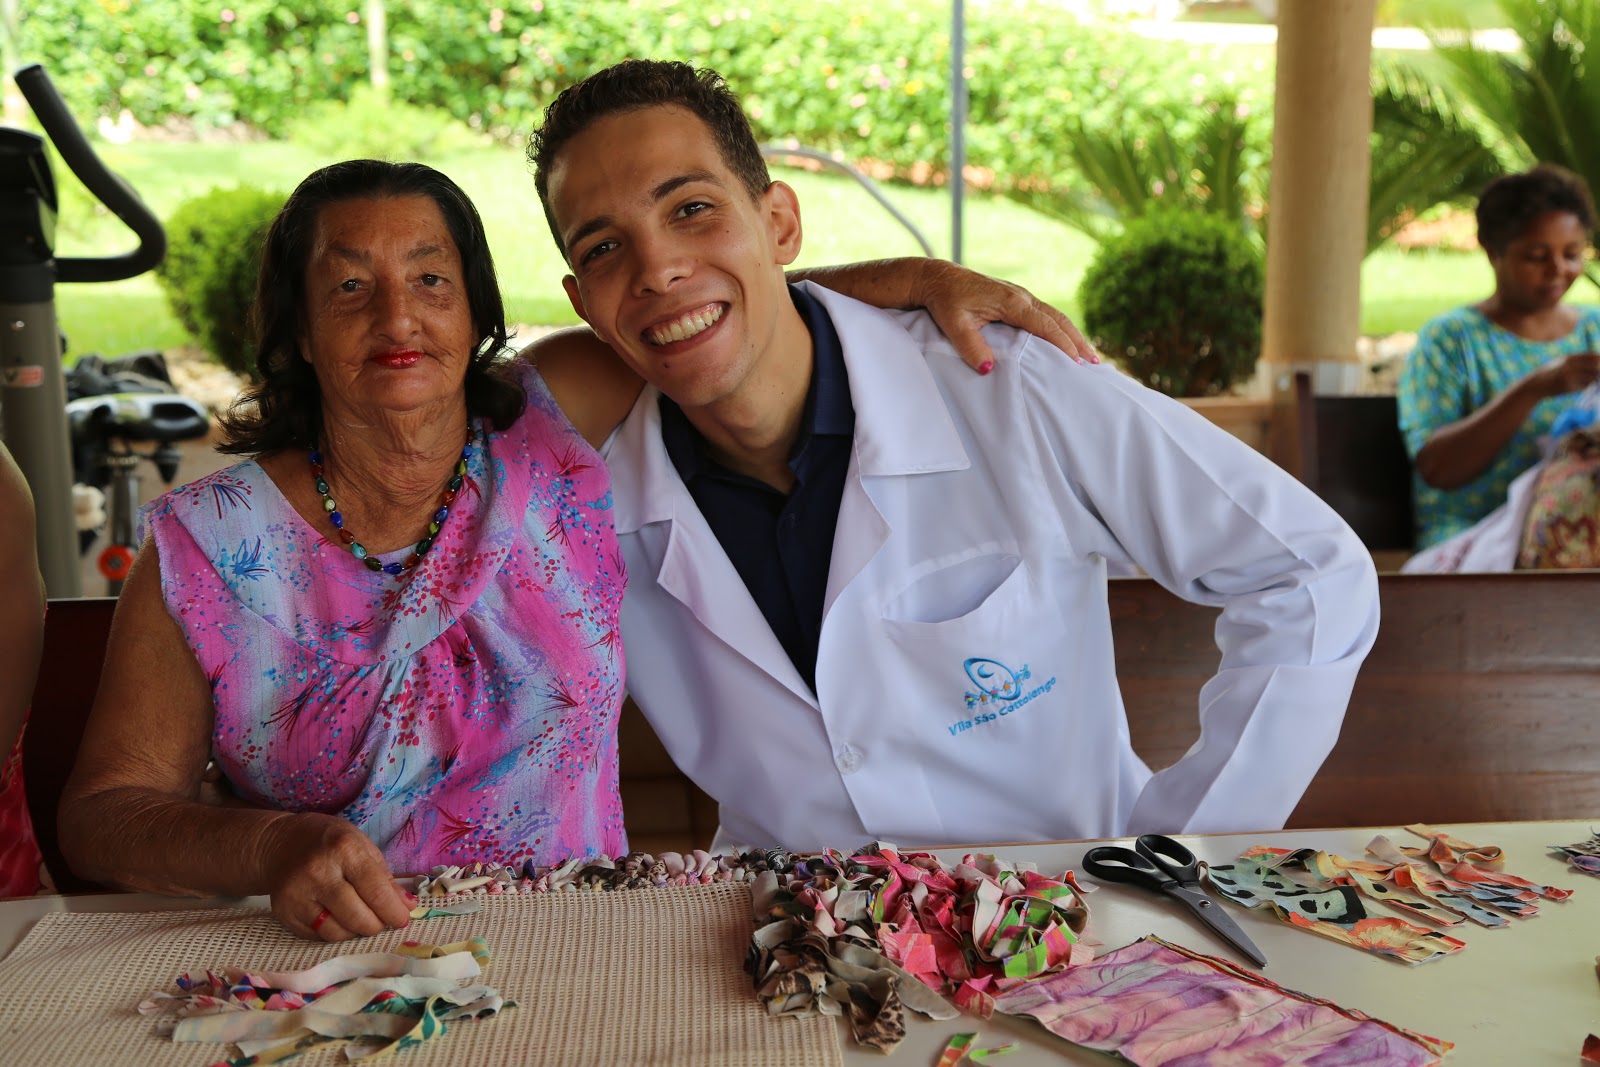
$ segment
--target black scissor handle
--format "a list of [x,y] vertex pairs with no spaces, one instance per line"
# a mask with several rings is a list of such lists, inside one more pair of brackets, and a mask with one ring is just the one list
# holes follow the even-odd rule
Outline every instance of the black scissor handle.
[[1082,863],[1086,872],[1098,880],[1132,884],[1155,891],[1163,891],[1176,882],[1161,867],[1141,853],[1119,846],[1097,846],[1085,853]]
[[1173,880],[1182,885],[1199,885],[1199,862],[1197,856],[1188,848],[1170,837],[1158,834],[1146,834],[1136,840],[1136,851]]

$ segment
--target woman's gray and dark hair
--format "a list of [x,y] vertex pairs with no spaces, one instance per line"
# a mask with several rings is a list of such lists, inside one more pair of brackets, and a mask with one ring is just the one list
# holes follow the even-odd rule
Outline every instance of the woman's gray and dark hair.
[[483,223],[471,200],[449,177],[426,165],[363,159],[337,163],[317,170],[300,183],[268,228],[251,320],[259,379],[220,420],[228,439],[219,451],[255,457],[285,448],[313,448],[320,438],[322,397],[313,367],[300,356],[299,339],[306,326],[305,285],[315,225],[323,209],[343,201],[372,198],[426,196],[438,205],[460,255],[473,328],[477,335],[465,382],[468,413],[504,430],[521,415],[527,401],[523,390],[504,370],[503,362],[508,336],[504,308]]

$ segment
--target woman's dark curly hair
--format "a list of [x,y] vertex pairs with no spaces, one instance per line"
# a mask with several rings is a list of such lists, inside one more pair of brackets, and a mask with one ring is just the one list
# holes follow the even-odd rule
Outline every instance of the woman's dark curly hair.
[[437,203],[460,254],[476,343],[465,376],[468,415],[487,418],[497,430],[504,430],[522,414],[527,400],[522,389],[503,369],[508,334],[503,304],[484,226],[470,199],[449,177],[426,165],[362,159],[336,163],[312,173],[297,187],[267,230],[251,323],[256,345],[259,379],[220,420],[227,437],[219,451],[254,457],[287,448],[314,448],[322,433],[322,395],[312,366],[301,357],[298,340],[306,326],[305,283],[316,222],[324,209],[344,200],[425,196]]
[[1592,235],[1596,224],[1595,211],[1589,190],[1581,177],[1559,165],[1543,163],[1525,172],[1502,176],[1489,184],[1481,194],[1476,210],[1479,244],[1492,255],[1502,255],[1510,243],[1520,237],[1536,219],[1550,212],[1563,212],[1573,214],[1587,233]]

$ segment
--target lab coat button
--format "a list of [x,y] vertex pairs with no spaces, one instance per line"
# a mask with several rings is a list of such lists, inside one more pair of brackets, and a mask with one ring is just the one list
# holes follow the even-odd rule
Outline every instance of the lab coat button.
[[853,749],[848,745],[842,745],[836,755],[836,766],[840,773],[845,775],[852,774],[860,770],[864,761],[860,753]]

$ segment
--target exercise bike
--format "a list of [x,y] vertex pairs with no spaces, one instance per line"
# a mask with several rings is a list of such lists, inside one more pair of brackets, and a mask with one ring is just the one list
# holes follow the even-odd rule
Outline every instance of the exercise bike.
[[[203,407],[174,393],[118,393],[67,402],[62,365],[64,350],[54,311],[55,282],[109,282],[133,277],[157,266],[166,252],[163,226],[130,186],[104,166],[71,116],[45,71],[35,63],[16,72],[15,81],[60,157],[82,184],[136,234],[140,245],[132,252],[108,257],[55,257],[58,197],[43,138],[21,130],[0,128],[0,433],[30,485],[35,501],[38,554],[49,597],[80,596],[79,541],[72,500],[74,444],[104,464],[106,475],[108,541],[99,561],[111,595],[117,594],[133,557],[139,462],[150,459],[168,484],[176,477],[178,441],[203,436],[210,426]],[[140,453],[134,442],[151,442],[153,451]]]
[[[119,595],[138,547],[136,516],[141,496],[139,468],[146,461],[154,465],[164,484],[174,483],[182,454],[176,443],[205,436],[210,431],[210,418],[203,405],[154,384],[136,392],[123,390],[80,397],[66,404],[76,484],[104,491],[106,543],[97,556],[97,568],[111,596]],[[80,531],[82,545],[92,544],[93,534]],[[142,353],[125,359],[147,359],[160,353]]]

